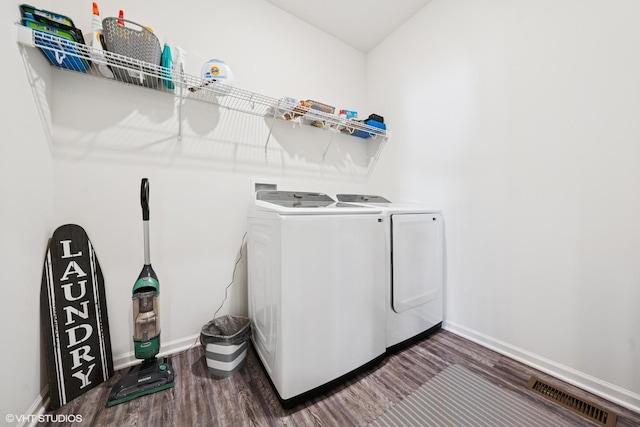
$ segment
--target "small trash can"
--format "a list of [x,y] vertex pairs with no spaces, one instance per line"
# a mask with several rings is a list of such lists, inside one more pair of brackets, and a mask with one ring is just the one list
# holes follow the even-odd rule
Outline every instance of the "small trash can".
[[229,377],[235,374],[245,364],[248,345],[248,341],[251,335],[250,319],[246,317],[229,315],[225,315],[212,320],[202,327],[200,341],[205,350],[206,361],[209,373],[217,377]]

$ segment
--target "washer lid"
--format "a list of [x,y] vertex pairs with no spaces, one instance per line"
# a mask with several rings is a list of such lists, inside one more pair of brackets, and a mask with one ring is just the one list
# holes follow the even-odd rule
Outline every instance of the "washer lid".
[[387,199],[381,196],[374,195],[354,194],[337,194],[336,198],[341,202],[357,205],[379,208],[388,214],[419,213],[439,213],[441,210],[433,209],[427,206],[415,203],[407,203],[403,202],[397,203],[391,202]]
[[302,214],[321,214],[376,213],[381,213],[381,209],[370,206],[337,202],[327,194],[310,192],[282,191],[260,190],[256,192],[256,208],[276,211],[281,213]]
[[342,202],[359,203],[391,203],[389,200],[381,196],[373,195],[351,194],[337,194],[336,196],[337,200]]
[[256,193],[256,199],[274,204],[280,206],[294,208],[302,208],[325,207],[329,206],[335,203],[335,200],[323,193],[298,192],[288,191],[275,191],[261,190]]

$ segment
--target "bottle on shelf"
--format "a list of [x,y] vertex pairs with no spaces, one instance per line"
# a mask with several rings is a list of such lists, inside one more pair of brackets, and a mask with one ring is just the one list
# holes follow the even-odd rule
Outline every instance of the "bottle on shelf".
[[173,75],[178,77],[178,79],[181,83],[186,84],[185,67],[185,58],[186,52],[179,46],[175,46],[176,57],[173,63]]
[[113,74],[106,63],[106,59],[104,53],[104,48],[102,44],[102,38],[103,28],[98,6],[97,2],[93,2],[92,30],[90,48],[90,56],[100,73],[105,77],[110,78],[114,78]]
[[164,47],[162,51],[161,58],[161,62],[163,77],[162,82],[165,87],[170,90],[174,90],[175,86],[173,82],[173,78],[172,74],[173,68],[173,58],[170,46],[169,44],[165,42]]

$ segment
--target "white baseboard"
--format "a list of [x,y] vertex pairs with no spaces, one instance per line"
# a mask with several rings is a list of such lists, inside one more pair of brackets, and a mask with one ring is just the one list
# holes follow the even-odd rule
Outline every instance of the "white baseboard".
[[25,414],[31,415],[31,417],[27,424],[27,420],[18,423],[16,427],[32,427],[38,425],[38,420],[37,416],[44,414],[45,410],[49,403],[49,398],[48,385],[44,387],[44,388]]
[[[162,350],[157,357],[163,357],[178,353],[189,349],[199,344],[199,334],[187,337],[166,343],[162,343]],[[44,414],[49,404],[49,398],[48,385],[41,392],[26,413],[31,415],[31,420],[28,424],[24,421],[18,424],[17,427],[30,427],[35,426],[38,422],[36,415],[40,415]],[[134,352],[130,352],[113,357],[114,366],[114,370],[120,370],[134,365],[141,362],[134,357]]]
[[467,339],[545,373],[593,394],[603,398],[635,412],[640,414],[640,395],[571,368],[497,339],[476,331],[448,321],[443,323],[443,329]]
[[[169,342],[163,342],[161,345],[161,350],[157,357],[169,356],[188,349],[196,345],[199,345],[199,334],[186,337]],[[135,358],[134,352],[130,352],[122,354],[113,357],[114,370],[120,370],[134,365],[140,363],[140,359]]]

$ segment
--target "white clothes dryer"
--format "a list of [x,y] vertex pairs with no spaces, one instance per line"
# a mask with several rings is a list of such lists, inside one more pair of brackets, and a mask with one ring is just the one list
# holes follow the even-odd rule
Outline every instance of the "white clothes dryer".
[[247,244],[249,317],[252,323],[252,344],[283,406],[289,408],[336,385],[380,361],[386,353],[385,324],[385,269],[384,265],[385,225],[382,209],[341,203],[322,193],[261,190],[257,192],[248,212],[248,235]]
[[429,335],[441,327],[443,319],[444,265],[444,221],[441,211],[416,204],[393,203],[381,196],[354,194],[339,194],[335,197],[340,201],[381,209],[386,219],[385,225],[386,335],[387,352],[393,352]]

